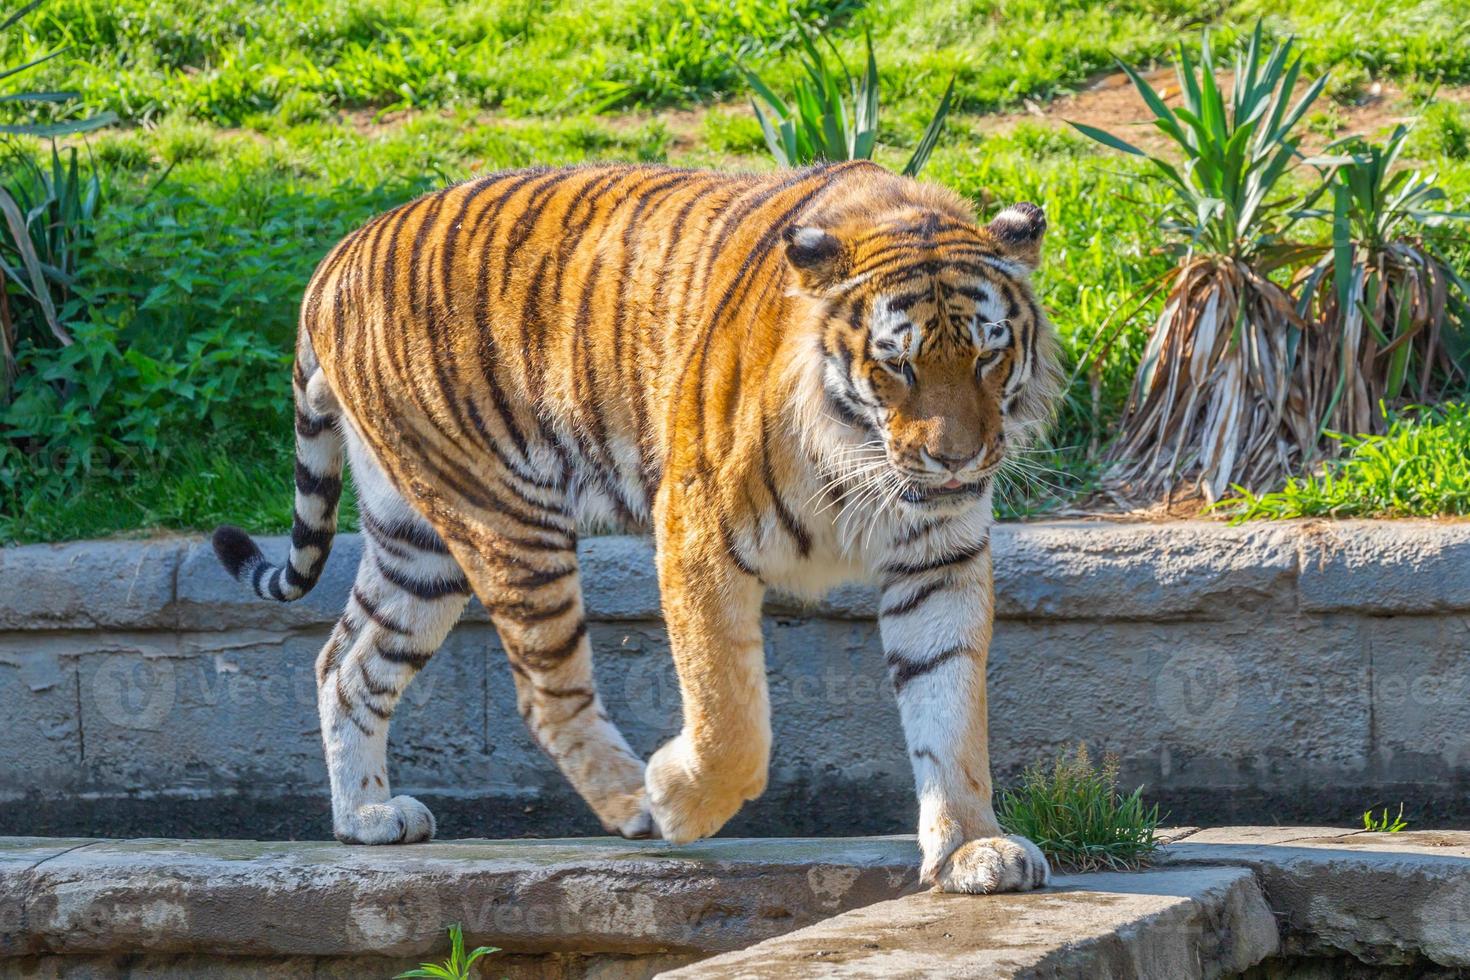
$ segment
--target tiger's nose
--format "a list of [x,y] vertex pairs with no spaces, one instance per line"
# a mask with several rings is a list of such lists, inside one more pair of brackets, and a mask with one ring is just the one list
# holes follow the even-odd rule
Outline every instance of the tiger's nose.
[[947,454],[930,450],[926,450],[929,457],[936,463],[952,472],[959,472],[975,460],[980,455],[981,450],[955,455]]

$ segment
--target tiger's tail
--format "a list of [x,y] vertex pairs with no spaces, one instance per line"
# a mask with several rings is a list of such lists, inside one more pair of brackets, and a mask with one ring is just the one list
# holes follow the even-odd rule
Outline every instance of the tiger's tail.
[[338,423],[340,409],[307,343],[300,346],[292,379],[295,408],[295,492],[290,553],[284,565],[271,564],[253,539],[240,528],[225,524],[215,530],[212,541],[218,559],[236,580],[249,583],[258,596],[288,603],[303,597],[316,585],[328,557],[336,532],[344,462],[344,441]]

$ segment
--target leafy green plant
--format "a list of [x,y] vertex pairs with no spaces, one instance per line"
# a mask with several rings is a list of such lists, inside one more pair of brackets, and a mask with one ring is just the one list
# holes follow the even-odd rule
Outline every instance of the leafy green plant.
[[1316,163],[1330,168],[1331,209],[1308,212],[1331,221],[1332,244],[1298,282],[1298,311],[1313,326],[1301,333],[1296,349],[1298,389],[1308,418],[1316,421],[1319,430],[1358,433],[1381,431],[1379,405],[1412,399],[1423,403],[1440,395],[1448,383],[1463,380],[1462,360],[1470,351],[1470,288],[1424,231],[1470,219],[1470,212],[1451,212],[1438,207],[1447,197],[1434,176],[1396,166],[1411,129],[1400,125],[1382,146],[1355,136],[1334,144]]
[[[871,160],[877,143],[880,80],[870,34],[865,34],[866,64],[861,76],[855,78],[827,34],[819,34],[841,73],[833,69],[803,24],[800,39],[804,77],[798,77],[790,106],[756,73],[742,66],[742,71],[766,110],[753,98],[751,104],[773,157],[781,166],[803,166],[817,161]],[[918,175],[931,155],[951,106],[955,83],[952,79],[901,173],[907,176]]]
[[[1196,487],[1210,500],[1217,500],[1231,484],[1259,488],[1279,483],[1317,438],[1317,424],[1290,397],[1294,334],[1303,326],[1287,293],[1267,276],[1299,253],[1283,238],[1305,208],[1280,185],[1298,155],[1292,132],[1322,90],[1326,76],[1311,82],[1293,106],[1290,100],[1303,66],[1289,39],[1264,50],[1260,23],[1235,58],[1231,94],[1227,97],[1215,80],[1215,60],[1208,31],[1202,35],[1197,64],[1185,43],[1178,46],[1176,71],[1183,104],[1171,108],[1135,68],[1119,62],[1154,116],[1154,124],[1184,158],[1183,168],[1090,125],[1072,122],[1079,131],[1109,147],[1142,158],[1168,193],[1162,224],[1179,245],[1180,261],[1154,288],[1169,291],[1138,368],[1133,389],[1109,455],[1108,482],[1124,493],[1152,498],[1171,495],[1181,485]],[[1093,354],[1105,353],[1108,341],[1100,337]]]
[[1396,815],[1391,815],[1386,805],[1381,814],[1375,815],[1371,808],[1363,813],[1362,818],[1364,831],[1379,833],[1396,833],[1400,832],[1408,827],[1408,822],[1402,818],[1404,806],[1401,802]]
[[[0,284],[0,404],[9,399],[17,368],[16,350],[22,339],[66,345],[73,341],[57,312],[70,290],[77,252],[88,235],[98,204],[100,188],[94,173],[88,180],[80,175],[75,147],[70,152],[69,166],[64,166],[54,139],[93,130],[116,120],[111,112],[90,117],[0,124],[0,134],[51,138],[52,164],[50,173],[37,166],[29,154],[12,146],[8,161],[11,179],[0,184],[0,273],[5,278]],[[0,95],[0,101],[24,108],[49,107],[63,109],[79,97],[71,91],[20,91]],[[58,49],[0,72],[1,81],[58,58],[65,49]],[[0,22],[0,37],[15,27],[22,18],[39,7],[43,0],[33,0]],[[12,286],[19,303],[11,306]]]
[[1079,744],[1074,751],[1059,753],[1050,767],[1040,763],[1026,770],[1018,787],[1000,792],[997,802],[997,816],[1005,831],[1030,838],[1055,865],[1072,870],[1127,869],[1142,866],[1159,845],[1156,831],[1162,819],[1157,805],[1149,807],[1142,800],[1142,786],[1125,795],[1117,790],[1119,767],[1115,757],[1106,757],[1101,766],[1093,764],[1085,744]]
[[1353,436],[1330,432],[1326,435],[1342,444],[1341,457],[1323,461],[1315,472],[1290,479],[1280,490],[1259,494],[1243,491],[1219,504],[1216,510],[1238,522],[1255,519],[1283,519],[1305,517],[1427,517],[1470,514],[1470,404],[1450,402],[1430,408],[1406,408],[1389,415],[1385,434]]
[[449,926],[451,948],[450,957],[441,964],[424,963],[418,968],[397,974],[392,980],[406,980],[406,978],[435,978],[435,980],[472,980],[471,968],[476,961],[484,956],[499,952],[497,947],[480,946],[466,954],[461,926],[456,923]]

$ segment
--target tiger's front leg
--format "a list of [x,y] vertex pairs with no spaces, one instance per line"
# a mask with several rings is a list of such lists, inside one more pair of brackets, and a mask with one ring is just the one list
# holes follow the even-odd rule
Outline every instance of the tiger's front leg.
[[660,532],[658,564],[662,600],[682,697],[683,725],[681,733],[660,748],[647,763],[646,784],[653,815],[664,839],[680,843],[712,835],[746,802],[765,790],[771,743],[769,708],[761,630],[761,609],[764,587],[756,576],[741,568],[720,544],[720,535],[685,529],[676,519],[669,530]]
[[1031,890],[1049,882],[1049,866],[1039,849],[1024,837],[1003,835],[994,813],[988,746],[986,664],[993,616],[993,580],[987,540],[974,548],[888,564],[885,568],[879,618],[881,636],[913,766],[919,805],[918,838],[922,853],[921,880],[945,892],[987,893]]

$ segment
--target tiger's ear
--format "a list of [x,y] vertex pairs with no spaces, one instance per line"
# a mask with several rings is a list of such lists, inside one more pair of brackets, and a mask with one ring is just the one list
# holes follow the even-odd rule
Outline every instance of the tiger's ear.
[[998,214],[987,226],[989,233],[1006,252],[1008,257],[1034,270],[1039,263],[1042,239],[1047,228],[1046,216],[1041,208],[1028,202],[1021,202],[1010,206]]
[[804,289],[814,292],[820,292],[836,284],[846,277],[850,262],[847,248],[838,237],[819,227],[794,225],[786,229],[785,234],[787,260],[795,270]]

